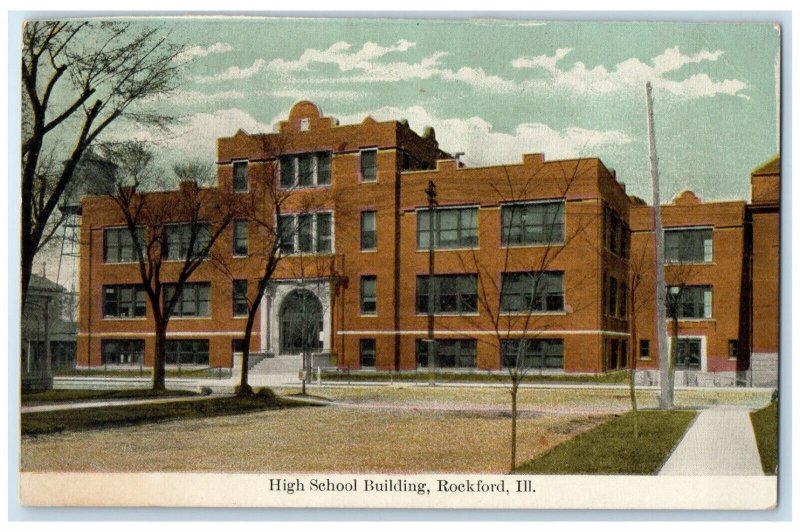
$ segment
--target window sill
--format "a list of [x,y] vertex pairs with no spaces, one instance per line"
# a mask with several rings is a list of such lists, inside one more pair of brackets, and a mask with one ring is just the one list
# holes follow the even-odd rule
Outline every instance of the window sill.
[[[693,323],[704,322],[716,322],[716,319],[712,318],[678,318],[678,323],[685,322]],[[668,324],[672,323],[673,319],[671,318],[667,318],[667,322]]]
[[546,248],[556,246],[562,247],[567,244],[563,241],[558,242],[544,243],[533,243],[511,244],[500,245],[501,249],[529,248]]
[[[477,317],[481,315],[477,312],[463,313],[451,312],[453,313],[434,313],[433,316],[436,317]],[[424,318],[430,315],[426,313],[416,313],[415,316]]]
[[199,320],[212,320],[212,316],[172,316],[171,318],[170,316],[170,321],[178,321]]
[[713,261],[691,262],[669,262],[665,261],[665,266],[714,266],[718,264]]
[[528,312],[524,311],[502,311],[498,314],[501,316],[565,316],[569,314],[565,311],[532,311]]
[[378,249],[374,248],[370,248],[372,249],[361,249],[360,252],[363,253],[376,253]]
[[103,261],[102,265],[138,265],[138,260],[133,260],[131,261]]
[[[462,251],[471,251],[480,250],[480,246],[475,246],[473,247],[465,247],[443,248],[433,248],[432,252]],[[431,251],[427,248],[421,249],[418,248],[416,251],[418,253],[428,253]]]
[[232,258],[235,259],[242,259],[249,258],[249,253],[247,254],[232,254]]
[[331,251],[329,252],[299,252],[285,253],[281,252],[282,258],[303,257],[331,257],[336,255],[335,251]]
[[375,313],[370,314],[368,313],[361,313],[360,312],[359,317],[366,318],[377,318],[379,314]]
[[102,320],[107,321],[147,321],[147,317],[128,317],[108,316],[103,316]]
[[295,185],[287,187],[282,185],[279,186],[279,190],[288,192],[291,191],[312,190],[321,189],[328,189],[332,188],[332,182],[327,184],[322,184],[300,185]]

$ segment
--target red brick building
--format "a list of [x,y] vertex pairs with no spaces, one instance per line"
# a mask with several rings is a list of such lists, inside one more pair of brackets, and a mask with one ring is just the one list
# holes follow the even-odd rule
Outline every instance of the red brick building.
[[[522,338],[526,363],[542,371],[601,372],[624,367],[656,368],[658,358],[655,332],[652,278],[652,208],[625,193],[625,185],[597,158],[549,161],[541,154],[523,155],[521,163],[470,169],[439,148],[432,128],[420,136],[404,122],[365,119],[360,124],[340,126],[310,102],[298,102],[274,135],[250,135],[242,131],[217,143],[218,192],[256,195],[270,172],[279,167],[281,188],[290,192],[275,222],[284,256],[266,294],[250,346],[253,351],[288,358],[302,349],[321,353],[337,368],[403,370],[427,367],[429,312],[433,312],[438,368],[496,370],[509,363]],[[773,304],[777,295],[777,251],[777,247],[779,173],[753,173],[753,202],[703,203],[689,192],[662,208],[667,241],[667,278],[682,286],[678,344],[682,369],[734,375],[749,368],[750,353],[777,353],[777,305],[770,314],[753,313],[756,307]],[[152,318],[136,288],[139,273],[119,228],[122,220],[110,199],[96,196],[83,198],[80,323],[78,365],[152,363],[154,343]],[[241,293],[251,293],[260,272],[258,228],[246,220],[236,220],[215,244],[215,256],[228,256],[227,276],[209,262],[193,273],[186,296],[168,328],[168,362],[232,368],[243,329]],[[774,280],[767,291],[751,299],[752,286]],[[438,204],[431,212],[426,191],[433,182]],[[280,138],[280,154],[264,149]],[[430,274],[429,245],[434,248],[433,278]],[[631,285],[634,270],[642,281]]]

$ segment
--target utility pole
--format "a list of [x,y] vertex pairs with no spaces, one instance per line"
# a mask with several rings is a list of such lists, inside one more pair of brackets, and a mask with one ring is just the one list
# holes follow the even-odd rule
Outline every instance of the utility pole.
[[649,152],[652,182],[653,200],[654,224],[656,298],[656,310],[655,314],[658,351],[659,352],[660,392],[659,403],[661,408],[672,408],[674,404],[670,353],[667,344],[666,315],[666,290],[664,272],[664,254],[663,231],[661,216],[658,162],[656,151],[654,128],[652,86],[650,82],[646,82],[646,89],[648,125]]
[[427,314],[428,336],[427,340],[428,346],[428,358],[429,380],[430,387],[435,385],[435,364],[436,346],[434,338],[434,295],[435,291],[434,272],[434,248],[434,229],[435,227],[434,220],[436,213],[435,207],[438,206],[436,186],[434,182],[430,179],[426,192],[428,201],[429,225],[428,260],[429,258],[428,284],[427,282],[428,295]]

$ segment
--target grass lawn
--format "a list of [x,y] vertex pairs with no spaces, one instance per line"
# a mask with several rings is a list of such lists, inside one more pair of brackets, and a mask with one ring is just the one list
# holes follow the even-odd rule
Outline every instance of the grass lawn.
[[653,474],[657,472],[696,415],[695,411],[676,410],[672,411],[648,410],[639,412],[639,441],[633,441],[633,413],[629,412],[559,445],[543,455],[518,467],[516,472],[546,474]]
[[264,410],[279,409],[307,405],[288,399],[255,396],[251,398],[223,397],[162,403],[136,404],[108,407],[85,408],[47,412],[22,413],[21,426],[23,435],[38,435],[64,431],[73,431],[134,425],[180,419],[203,418],[233,415]]
[[144,399],[189,396],[198,395],[194,392],[186,390],[171,390],[156,392],[150,389],[123,389],[119,390],[50,390],[37,392],[23,393],[21,397],[21,404],[27,406],[67,402],[112,400],[123,399]]
[[750,414],[751,420],[753,427],[764,473],[770,475],[777,474],[778,445],[778,401],[773,401],[766,407]]
[[[370,372],[322,371],[322,381],[353,382],[386,382],[391,381],[428,383],[429,375],[426,371],[393,373],[387,372]],[[629,374],[626,370],[600,374],[562,374],[538,375],[533,372],[523,377],[523,382],[530,383],[600,383],[615,384],[628,382]],[[435,373],[435,381],[440,382],[475,382],[498,383],[506,382],[510,379],[507,373],[456,373],[443,371]]]

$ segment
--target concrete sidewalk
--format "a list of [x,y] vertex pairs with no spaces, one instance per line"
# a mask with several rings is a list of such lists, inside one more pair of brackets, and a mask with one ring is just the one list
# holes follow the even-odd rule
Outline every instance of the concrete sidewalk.
[[114,406],[165,403],[175,403],[182,402],[206,400],[219,397],[219,395],[212,396],[207,394],[206,396],[174,397],[169,397],[149,399],[128,399],[100,400],[73,402],[64,402],[47,404],[23,406],[19,409],[21,413],[47,412],[78,409],[95,408]]
[[748,409],[726,407],[702,410],[660,471],[658,475],[685,476],[763,476],[763,472],[753,429]]

